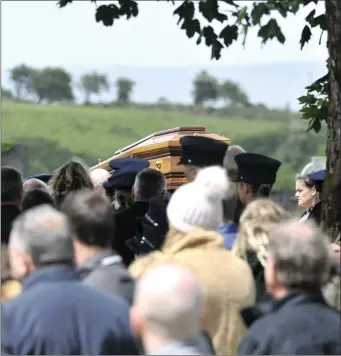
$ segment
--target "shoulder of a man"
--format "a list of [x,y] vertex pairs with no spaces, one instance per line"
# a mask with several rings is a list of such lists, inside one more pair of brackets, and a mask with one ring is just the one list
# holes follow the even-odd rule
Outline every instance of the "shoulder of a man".
[[95,288],[102,291],[112,293],[112,294],[128,298],[129,301],[131,301],[133,296],[135,281],[127,269],[120,263],[107,266],[98,265],[95,269],[91,271],[88,275],[83,281],[85,285]]

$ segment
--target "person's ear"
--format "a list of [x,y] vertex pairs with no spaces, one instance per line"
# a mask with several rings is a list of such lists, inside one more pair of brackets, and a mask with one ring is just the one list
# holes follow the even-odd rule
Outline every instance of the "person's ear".
[[18,279],[22,279],[24,278],[34,271],[36,268],[30,256],[25,252],[18,249],[9,249],[10,265],[11,271],[13,276]]
[[143,316],[136,307],[132,306],[130,310],[130,326],[133,333],[137,338],[141,338],[141,337],[143,334],[144,324],[144,320]]

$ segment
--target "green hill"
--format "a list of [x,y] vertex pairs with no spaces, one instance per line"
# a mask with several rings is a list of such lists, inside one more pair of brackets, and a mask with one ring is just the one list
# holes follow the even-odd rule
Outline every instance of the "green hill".
[[[125,108],[102,108],[98,107],[43,105],[5,101],[2,105],[2,139],[9,142],[14,141],[27,145],[29,160],[29,168],[27,174],[31,174],[52,171],[72,155],[83,157],[91,165],[96,163],[98,158],[105,159],[111,156],[116,150],[134,142],[154,132],[180,126],[204,126],[210,132],[223,135],[232,139],[233,143],[242,145],[248,150],[274,155],[277,149],[287,138],[289,127],[289,121],[244,119],[240,117],[231,117],[225,118],[210,116],[196,115],[189,113],[174,113],[157,109]],[[292,168],[284,165],[280,185],[292,186],[294,172]]]
[[210,132],[220,134],[238,141],[253,136],[261,136],[281,130],[287,125],[277,122],[245,120],[237,117],[224,119],[207,116],[197,116],[189,114],[171,113],[158,110],[125,109],[71,106],[49,106],[29,104],[22,104],[11,102],[3,102],[2,121],[3,139],[19,139],[23,138],[38,139],[45,139],[57,142],[59,146],[76,153],[82,153],[94,157],[109,157],[118,149],[157,131],[180,126],[204,126]]

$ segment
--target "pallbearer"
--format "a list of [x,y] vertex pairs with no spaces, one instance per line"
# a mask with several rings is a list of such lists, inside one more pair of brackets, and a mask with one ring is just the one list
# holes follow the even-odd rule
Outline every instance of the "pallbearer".
[[184,173],[189,182],[193,181],[199,169],[205,167],[218,165],[222,167],[224,158],[226,151],[229,146],[227,143],[210,138],[202,136],[185,136],[180,138],[180,142],[182,149],[182,155],[179,164],[184,165]]

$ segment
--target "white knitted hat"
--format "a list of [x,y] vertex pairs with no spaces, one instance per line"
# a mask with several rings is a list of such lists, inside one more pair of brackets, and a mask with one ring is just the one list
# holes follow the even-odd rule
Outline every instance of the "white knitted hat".
[[186,184],[177,189],[173,194],[167,208],[167,212],[169,223],[178,230],[183,232],[187,232],[193,227],[198,226],[208,231],[215,231],[220,227],[223,222],[223,206],[222,202],[225,198],[229,190],[230,184],[225,171],[222,167],[216,166],[200,169],[194,181]]

